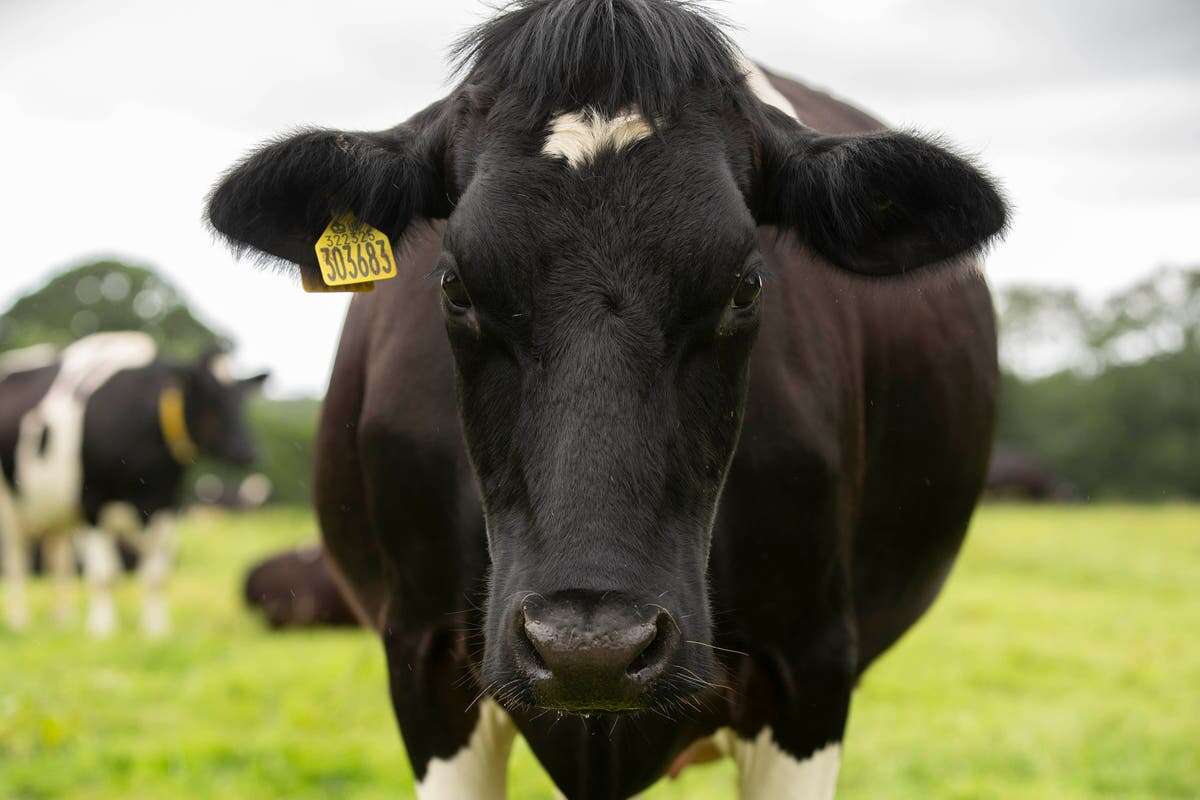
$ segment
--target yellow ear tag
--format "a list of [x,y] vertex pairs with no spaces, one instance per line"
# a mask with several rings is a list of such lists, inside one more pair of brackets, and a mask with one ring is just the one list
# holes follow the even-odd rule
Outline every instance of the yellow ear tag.
[[352,212],[346,212],[332,219],[314,246],[323,284],[302,277],[305,291],[370,291],[375,281],[394,278],[397,273],[390,241],[384,233],[369,225],[358,221]]

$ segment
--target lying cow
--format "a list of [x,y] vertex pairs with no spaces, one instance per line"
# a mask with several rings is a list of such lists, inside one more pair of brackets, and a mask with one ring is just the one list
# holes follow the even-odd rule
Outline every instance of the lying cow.
[[244,585],[244,599],[250,608],[259,610],[272,628],[298,628],[318,626],[357,626],[359,622],[333,573],[323,549],[319,545],[286,551],[271,556],[255,564],[247,574]]
[[315,492],[325,545],[358,604],[383,637],[392,699],[423,798],[502,798],[508,749],[518,729],[562,792],[573,798],[624,798],[653,783],[695,743],[710,738],[739,764],[744,797],[828,798],[834,791],[851,694],[860,674],[926,611],[952,566],[982,486],[993,429],[997,368],[993,309],[976,256],[1005,226],[1006,204],[983,172],[930,139],[893,131],[841,101],[755,68],[693,4],[664,0],[522,0],[463,40],[463,79],[448,96],[393,129],[370,133],[311,129],[270,143],[228,173],[210,197],[210,222],[237,247],[295,263],[309,286],[352,279],[347,263],[313,250],[326,229],[364,240],[347,212],[404,247],[397,277],[353,298],[344,328],[319,430]]
[[174,364],[160,358],[154,341],[142,332],[99,333],[73,343],[51,359],[10,358],[0,380],[0,525],[8,624],[19,629],[29,621],[24,589],[30,545],[43,542],[49,569],[59,583],[58,616],[67,617],[70,605],[69,585],[74,574],[73,538],[78,540],[91,595],[87,626],[94,635],[110,634],[117,623],[111,588],[118,572],[118,537],[139,550],[139,572],[144,588],[143,629],[152,636],[167,632],[169,619],[164,592],[175,546],[175,518],[184,469],[201,453],[236,464],[250,464],[256,455],[242,415],[243,397],[265,380],[265,374],[238,381],[230,376],[227,358],[214,352],[189,365]]

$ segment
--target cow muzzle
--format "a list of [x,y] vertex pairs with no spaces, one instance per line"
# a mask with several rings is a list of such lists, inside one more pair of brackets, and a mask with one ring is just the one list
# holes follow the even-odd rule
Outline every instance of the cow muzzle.
[[646,707],[649,691],[666,671],[680,644],[679,628],[671,614],[662,606],[638,604],[627,598],[608,593],[561,593],[549,596],[533,595],[523,601],[513,616],[511,640],[518,673],[524,678],[538,707],[578,713],[635,711]]

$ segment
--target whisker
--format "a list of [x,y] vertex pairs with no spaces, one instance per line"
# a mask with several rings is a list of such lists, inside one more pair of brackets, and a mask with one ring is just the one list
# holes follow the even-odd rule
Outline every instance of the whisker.
[[464,710],[464,713],[468,712],[488,691],[491,687],[490,683],[481,690]]
[[720,647],[712,644],[693,640],[685,640],[684,644],[691,644],[709,648],[717,651],[729,653],[746,657],[750,657],[750,654],[746,652],[729,648]]

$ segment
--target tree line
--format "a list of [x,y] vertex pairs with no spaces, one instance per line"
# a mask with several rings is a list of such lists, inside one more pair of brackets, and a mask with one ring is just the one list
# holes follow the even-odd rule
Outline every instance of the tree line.
[[1200,498],[1200,269],[1161,269],[1100,301],[1090,302],[1075,291],[1031,285],[1010,287],[996,294],[1001,323],[1001,351],[1004,368],[998,442],[1033,455],[1084,498],[1123,498],[1141,500]]

